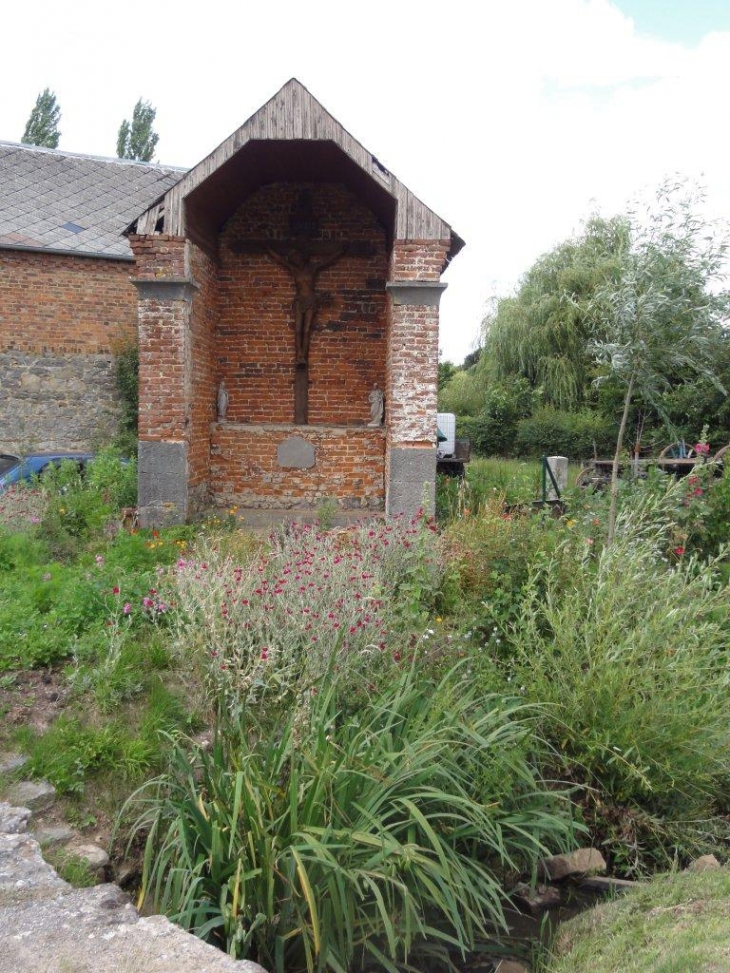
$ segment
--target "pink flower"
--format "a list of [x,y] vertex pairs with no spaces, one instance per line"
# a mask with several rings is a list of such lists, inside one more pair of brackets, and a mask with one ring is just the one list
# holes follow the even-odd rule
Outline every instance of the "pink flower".
[[131,613],[132,607],[131,603],[127,602],[126,602],[123,607],[123,611],[124,615],[128,615]]
[[266,660],[268,659],[268,649],[269,648],[265,647],[261,650],[261,659],[265,661]]
[[694,448],[696,453],[699,455],[708,455],[710,451],[710,446],[706,443],[697,443]]
[[104,564],[104,558],[102,555],[98,554],[95,556],[95,560],[96,564],[100,566]]

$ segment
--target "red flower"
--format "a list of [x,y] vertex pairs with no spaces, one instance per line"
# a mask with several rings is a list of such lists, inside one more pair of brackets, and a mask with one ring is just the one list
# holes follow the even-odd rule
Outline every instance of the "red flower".
[[685,549],[682,545],[675,547],[673,550],[674,554],[680,557],[684,555],[685,553]]
[[120,587],[118,586],[114,586],[111,592],[115,595],[119,595],[120,593]]

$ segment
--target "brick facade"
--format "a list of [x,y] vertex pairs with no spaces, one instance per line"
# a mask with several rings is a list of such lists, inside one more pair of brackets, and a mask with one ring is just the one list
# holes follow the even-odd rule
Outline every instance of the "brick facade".
[[137,324],[137,296],[130,279],[133,268],[129,261],[0,249],[0,450],[15,452],[60,449],[90,449],[115,432],[119,406],[112,356],[122,342],[135,340]]
[[102,259],[0,249],[0,351],[19,351],[37,354],[111,354],[120,340],[135,338],[137,322],[137,296],[130,280],[134,268],[129,261]]
[[[292,509],[315,506],[323,500],[332,499],[345,509],[382,509],[384,493],[384,433],[382,429],[284,425],[241,426],[226,423],[214,425],[212,440],[211,475],[212,498],[217,505]],[[315,465],[310,469],[283,469],[278,463],[277,448],[293,436],[302,438],[315,448]]]
[[309,373],[309,424],[357,425],[370,421],[368,396],[374,384],[384,389],[386,345],[386,305],[384,287],[388,263],[385,232],[368,209],[342,185],[279,183],[262,187],[249,198],[227,224],[220,239],[219,318],[215,346],[219,377],[224,379],[230,396],[228,420],[240,423],[291,423],[294,419],[294,285],[290,274],[265,253],[236,253],[232,248],[236,241],[250,239],[278,241],[290,237],[289,217],[302,191],[307,192],[318,227],[316,238],[321,241],[366,244],[373,248],[371,257],[345,255],[320,275],[316,286],[322,300],[311,342]]

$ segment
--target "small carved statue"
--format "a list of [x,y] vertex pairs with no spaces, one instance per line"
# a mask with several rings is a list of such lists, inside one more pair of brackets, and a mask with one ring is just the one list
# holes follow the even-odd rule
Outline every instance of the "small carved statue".
[[218,422],[225,422],[226,418],[229,401],[229,396],[225,386],[224,380],[222,380],[219,386],[217,396],[217,418]]
[[371,427],[378,427],[383,423],[384,403],[384,392],[375,385],[369,394],[371,420],[368,425]]

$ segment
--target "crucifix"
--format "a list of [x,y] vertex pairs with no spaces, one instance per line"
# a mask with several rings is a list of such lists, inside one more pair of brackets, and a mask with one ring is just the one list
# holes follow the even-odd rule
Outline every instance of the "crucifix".
[[317,279],[323,270],[331,266],[345,254],[358,257],[370,257],[376,250],[370,242],[335,242],[319,239],[319,224],[313,213],[309,194],[305,189],[292,210],[289,221],[292,238],[288,240],[259,239],[232,241],[231,248],[238,253],[264,253],[292,276],[295,290],[293,305],[295,340],[294,420],[296,424],[308,424],[309,360],[310,345],[318,311],[325,299],[316,290]]
[[295,424],[308,424],[308,375],[309,351],[313,323],[320,301],[316,292],[316,280],[321,271],[335,263],[346,250],[346,246],[335,246],[328,255],[324,254],[318,259],[308,253],[300,244],[298,248],[289,250],[284,256],[269,246],[268,254],[275,262],[289,271],[295,283],[295,296],[293,304],[295,323],[295,384],[294,388],[295,410]]

